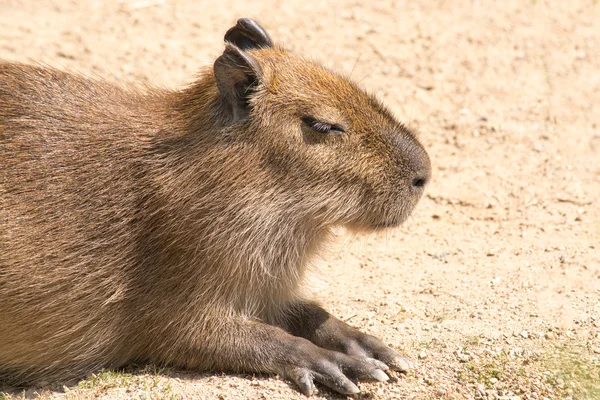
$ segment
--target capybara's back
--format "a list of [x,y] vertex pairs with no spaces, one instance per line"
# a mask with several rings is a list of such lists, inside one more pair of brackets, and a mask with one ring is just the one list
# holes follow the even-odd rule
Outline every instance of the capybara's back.
[[13,382],[25,381],[31,376],[70,377],[69,371],[79,371],[130,359],[136,344],[122,341],[130,336],[119,330],[131,328],[131,321],[121,322],[122,318],[132,319],[131,310],[125,309],[123,299],[130,295],[127,268],[139,262],[140,249],[136,247],[136,212],[148,189],[144,181],[144,166],[140,156],[146,144],[143,137],[136,137],[145,114],[151,113],[132,103],[120,88],[48,69],[15,64],[0,64],[0,241],[0,380],[10,377]]

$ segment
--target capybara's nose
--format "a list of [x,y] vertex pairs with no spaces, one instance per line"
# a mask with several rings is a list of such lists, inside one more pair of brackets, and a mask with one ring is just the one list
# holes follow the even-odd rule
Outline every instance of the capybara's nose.
[[429,175],[426,174],[422,172],[419,172],[416,177],[414,177],[411,183],[412,187],[412,188],[421,190],[425,187],[429,180]]

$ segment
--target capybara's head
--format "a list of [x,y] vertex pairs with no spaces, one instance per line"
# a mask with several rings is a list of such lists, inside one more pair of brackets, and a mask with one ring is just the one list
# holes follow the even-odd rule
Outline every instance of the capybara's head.
[[[427,153],[412,131],[402,124],[373,96],[360,89],[356,84],[316,63],[290,53],[273,45],[269,36],[254,20],[243,19],[225,35],[226,49],[214,64],[214,74],[221,100],[221,114],[225,115],[236,138],[257,151],[262,166],[273,179],[281,182],[282,194],[297,207],[311,210],[316,223],[323,226],[343,225],[358,230],[368,230],[396,226],[405,221],[421,197],[431,175],[431,164]],[[233,129],[241,125],[245,129]]]

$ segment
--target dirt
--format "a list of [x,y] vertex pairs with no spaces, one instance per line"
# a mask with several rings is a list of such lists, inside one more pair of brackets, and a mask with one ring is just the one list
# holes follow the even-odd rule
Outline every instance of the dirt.
[[[0,0],[0,59],[42,63],[113,80],[178,88],[191,81],[199,67],[211,64],[223,49],[222,35],[242,15],[258,19],[277,43],[348,75],[379,96],[405,122],[418,131],[432,158],[433,180],[412,218],[401,228],[368,237],[353,237],[344,232],[319,264],[312,290],[331,312],[364,331],[378,336],[414,361],[415,369],[386,383],[361,383],[359,399],[600,399],[600,4],[594,0],[550,1],[425,1],[330,2],[310,0],[300,2],[224,0],[220,2],[151,0],[65,1]],[[79,383],[4,392],[0,397],[99,398],[303,399],[292,384],[272,376],[204,374],[167,370],[135,369],[129,372],[97,374]],[[344,398],[322,388],[314,398]]]

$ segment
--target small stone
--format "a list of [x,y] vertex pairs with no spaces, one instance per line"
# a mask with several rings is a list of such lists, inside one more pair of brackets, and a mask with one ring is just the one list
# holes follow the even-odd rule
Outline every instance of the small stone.
[[498,382],[498,379],[496,378],[491,378],[490,381],[490,383],[494,384]]
[[419,359],[425,359],[427,356],[428,355],[426,350],[424,348],[419,354],[419,356],[418,354]]
[[432,84],[428,82],[421,82],[416,84],[418,85],[417,86],[422,89],[428,91],[429,91],[435,88],[434,87],[433,84]]
[[523,330],[520,334],[523,338],[527,339],[529,336],[528,332],[525,330]]

